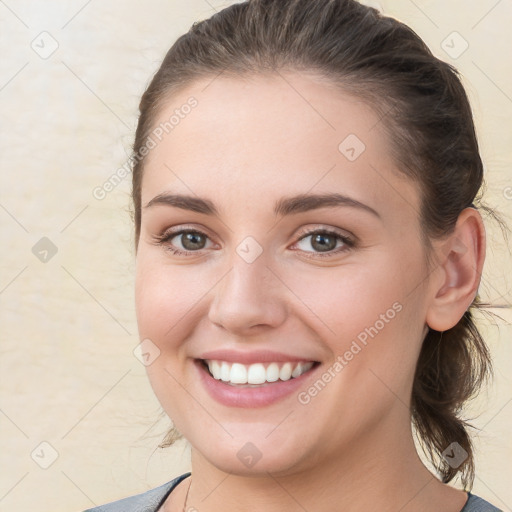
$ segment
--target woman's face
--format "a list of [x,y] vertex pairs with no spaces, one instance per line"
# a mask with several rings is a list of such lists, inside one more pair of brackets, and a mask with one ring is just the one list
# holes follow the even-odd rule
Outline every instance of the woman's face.
[[[243,474],[269,471],[280,474],[302,470],[344,455],[361,456],[362,442],[367,450],[383,450],[398,436],[410,435],[408,404],[415,366],[424,333],[430,290],[419,226],[419,195],[415,185],[396,171],[383,129],[387,118],[380,119],[365,103],[343,94],[318,80],[290,72],[271,76],[205,79],[174,95],[157,117],[142,182],[142,217],[136,276],[136,305],[140,339],[145,341],[148,374],[153,388],[164,409],[202,459],[225,471]],[[211,376],[202,360],[208,360],[215,377]],[[240,384],[248,377],[253,384]]]

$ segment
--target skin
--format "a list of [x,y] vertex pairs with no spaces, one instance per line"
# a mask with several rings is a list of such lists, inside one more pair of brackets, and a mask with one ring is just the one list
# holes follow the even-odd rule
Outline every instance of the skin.
[[[485,253],[484,227],[476,209],[464,209],[452,235],[433,242],[435,267],[427,268],[418,212],[420,203],[419,186],[398,172],[378,116],[365,103],[335,89],[319,78],[291,72],[234,79],[224,76],[197,81],[172,97],[158,115],[155,126],[164,121],[193,94],[199,104],[148,155],[142,187],[142,219],[136,266],[136,308],[140,339],[150,338],[161,353],[147,369],[151,385],[167,414],[192,446],[192,480],[187,505],[201,511],[364,511],[377,508],[383,511],[461,511],[468,495],[442,483],[427,470],[417,455],[411,432],[409,402],[415,366],[427,326],[444,331],[457,323],[476,295]],[[337,355],[344,354],[360,332],[372,325],[396,303],[403,307],[308,404],[300,404],[295,393],[274,404],[254,409],[223,406],[212,399],[197,379],[193,359],[213,348],[244,350],[268,349],[296,354],[322,363],[322,371],[332,366]],[[351,206],[327,207],[282,217],[273,215],[275,201],[298,193],[340,192],[373,208],[379,216]],[[166,205],[144,206],[162,191],[209,198],[219,210],[219,218]],[[180,235],[160,246],[153,238],[171,228],[183,226],[205,232],[204,246],[191,255],[174,255],[165,247],[190,248]],[[309,236],[301,240],[305,228],[330,228],[357,240],[353,248],[339,240],[326,258]],[[337,148],[348,134],[356,134],[367,148],[355,161],[349,161]],[[254,238],[264,252],[249,264],[235,250],[248,235]],[[168,496],[164,511],[182,511],[189,482],[187,478]],[[241,463],[236,453],[249,441],[263,454],[251,469]]]

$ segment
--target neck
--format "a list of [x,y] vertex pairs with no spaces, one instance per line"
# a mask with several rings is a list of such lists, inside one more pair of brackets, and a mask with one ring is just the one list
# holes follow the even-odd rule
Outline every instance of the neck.
[[378,438],[373,432],[343,448],[342,453],[335,453],[300,471],[272,474],[264,469],[250,476],[238,475],[222,471],[214,466],[192,448],[192,482],[185,510],[199,510],[203,512],[233,511],[254,512],[262,510],[273,512],[285,510],[292,512],[314,511],[319,512],[332,512],[334,502],[337,510],[348,512],[361,512],[377,508],[382,511],[420,512],[438,510],[457,512],[463,508],[467,495],[442,483],[427,470],[417,455],[409,423],[397,430],[396,423],[387,431],[389,435],[383,438],[381,423]]

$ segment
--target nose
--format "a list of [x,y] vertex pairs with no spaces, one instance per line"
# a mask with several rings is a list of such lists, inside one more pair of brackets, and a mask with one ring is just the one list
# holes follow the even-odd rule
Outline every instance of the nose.
[[231,269],[213,289],[214,297],[211,303],[208,316],[211,322],[231,333],[242,336],[254,335],[256,331],[260,332],[266,328],[276,328],[284,322],[287,314],[286,301],[286,294],[283,290],[283,284],[276,276],[273,270],[268,267],[264,258],[260,257],[251,263],[247,262],[235,255]]

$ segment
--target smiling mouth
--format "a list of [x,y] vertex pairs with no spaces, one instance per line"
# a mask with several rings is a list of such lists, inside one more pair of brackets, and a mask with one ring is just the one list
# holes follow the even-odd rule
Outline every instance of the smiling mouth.
[[320,363],[316,361],[286,362],[273,362],[246,364],[218,360],[198,359],[202,366],[211,377],[232,386],[241,387],[260,387],[279,382],[282,382],[298,378],[308,372],[317,367]]

